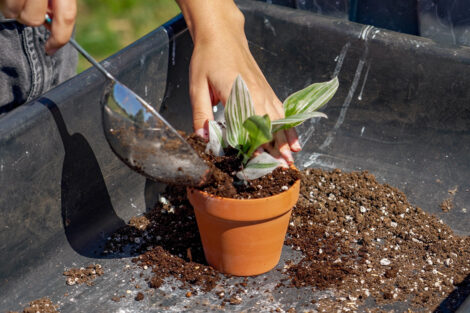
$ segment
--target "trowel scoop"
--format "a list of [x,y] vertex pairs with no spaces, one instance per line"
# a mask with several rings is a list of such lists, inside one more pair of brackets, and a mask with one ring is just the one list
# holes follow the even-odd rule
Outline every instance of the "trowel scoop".
[[118,81],[114,79],[103,99],[103,119],[106,137],[112,149],[118,157],[134,170],[153,180],[174,184],[197,186],[202,184],[206,181],[209,174],[209,168],[185,140],[158,112],[140,97]]
[[[76,49],[111,82],[105,93],[102,101],[103,109],[104,132],[107,140],[115,154],[130,167],[150,179],[172,184],[196,186],[203,184],[209,174],[209,168],[180,134],[149,104],[143,99],[116,79],[100,64],[89,55],[74,39],[70,39],[70,44]],[[46,15],[46,22],[51,24],[51,19]]]

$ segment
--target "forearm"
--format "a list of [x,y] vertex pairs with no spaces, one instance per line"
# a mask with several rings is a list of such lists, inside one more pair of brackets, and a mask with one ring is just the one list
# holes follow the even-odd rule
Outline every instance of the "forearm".
[[194,42],[202,43],[206,41],[215,39],[220,40],[219,36],[223,37],[230,33],[236,35],[244,34],[244,19],[243,15],[232,0],[176,0],[184,16]]
[[[225,105],[229,96],[235,78],[239,75],[243,78],[250,91],[256,114],[261,115],[268,114],[272,121],[284,117],[283,105],[273,91],[251,53],[244,30],[244,16],[232,0],[176,0],[183,13],[194,43],[194,48],[189,69],[190,79],[189,93],[193,110],[193,124],[195,132],[207,139],[208,135],[207,126],[207,121],[214,118],[211,105],[216,105],[219,101]],[[276,133],[274,143],[265,145],[265,149],[287,166],[286,161],[292,163],[293,159],[290,148],[294,151],[299,151],[300,147],[295,130],[291,129],[291,134],[281,131]]]

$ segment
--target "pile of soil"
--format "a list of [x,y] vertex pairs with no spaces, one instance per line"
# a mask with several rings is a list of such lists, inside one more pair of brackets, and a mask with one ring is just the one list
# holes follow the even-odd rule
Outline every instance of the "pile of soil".
[[[412,309],[445,311],[454,310],[470,292],[470,249],[470,237],[458,237],[439,219],[410,204],[404,194],[396,188],[378,183],[374,176],[367,172],[344,173],[339,170],[328,172],[316,169],[301,171],[301,195],[292,213],[286,244],[303,253],[300,262],[288,261],[282,271],[287,275],[277,286],[281,288],[309,287],[315,290],[334,290],[335,297],[319,299],[315,304],[318,310],[334,311],[339,310],[360,310],[366,299],[373,299],[378,306],[403,300]],[[136,253],[141,254],[133,260],[144,269],[152,268],[152,277],[148,278],[149,287],[156,288],[163,284],[166,277],[172,277],[182,282],[182,288],[189,288],[189,295],[193,294],[192,286],[200,286],[203,291],[209,291],[218,284],[223,287],[226,278],[205,263],[194,213],[185,195],[184,188],[170,186],[155,209],[141,217],[132,219],[131,224],[111,236],[106,248],[108,253],[122,251],[124,246],[132,244]],[[236,305],[240,301],[232,294],[219,292],[222,302]]]
[[[38,299],[30,302],[28,307],[24,308],[23,313],[59,313],[58,309],[57,311],[58,306],[53,303],[49,298],[45,297],[44,298]],[[10,311],[9,313],[17,313],[19,312],[14,312]]]
[[437,218],[410,204],[403,192],[391,186],[379,184],[373,175],[367,172],[355,173],[344,173],[339,170],[328,172],[316,169],[302,171],[302,184],[300,197],[293,214],[286,243],[303,252],[304,257],[298,264],[294,264],[287,270],[291,278],[291,286],[313,286],[320,289],[332,287],[338,292],[338,297],[344,301],[336,302],[337,308],[346,307],[353,310],[371,295],[378,305],[400,301],[409,302],[412,306],[443,310],[447,309],[454,310],[470,292],[470,283],[466,277],[470,274],[470,238],[456,236],[450,228]]
[[227,198],[248,199],[268,197],[282,192],[295,183],[301,177],[298,170],[290,168],[277,168],[272,173],[259,178],[245,182],[239,180],[235,174],[241,170],[242,157],[238,155],[238,151],[232,148],[226,148],[224,151],[225,156],[217,157],[209,153],[205,153],[206,147],[206,142],[199,136],[193,134],[185,138],[189,143],[206,163],[211,168],[212,178],[208,183],[200,189],[214,195]]
[[63,275],[67,277],[66,280],[66,284],[69,285],[81,284],[85,283],[89,286],[93,286],[93,282],[98,276],[102,276],[104,272],[100,264],[91,264],[86,267],[76,268],[71,268],[63,272]]
[[200,286],[203,291],[210,291],[215,287],[218,280],[218,274],[216,270],[211,267],[195,262],[187,261],[177,256],[171,254],[160,246],[157,247],[133,259],[132,261],[139,264],[142,267],[152,267],[153,276],[149,282],[149,286],[153,288],[158,288],[165,282],[165,278],[173,277],[183,283],[182,287],[191,289],[193,285]]
[[150,287],[157,288],[163,284],[165,278],[174,277],[182,282],[184,286],[190,288],[194,285],[200,286],[203,290],[210,291],[216,284],[219,279],[219,274],[211,267],[206,265],[193,210],[186,197],[186,187],[169,186],[165,195],[160,197],[160,201],[156,208],[148,212],[143,216],[131,218],[129,224],[116,232],[107,240],[104,252],[106,254],[123,252],[126,246],[132,245],[131,253],[139,255],[131,260],[145,269],[152,268],[153,276],[148,281]]

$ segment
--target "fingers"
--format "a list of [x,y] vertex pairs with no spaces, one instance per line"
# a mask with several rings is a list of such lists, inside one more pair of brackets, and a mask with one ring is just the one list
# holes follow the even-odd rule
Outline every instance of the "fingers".
[[287,168],[288,166],[288,164],[285,158],[283,157],[278,149],[270,143],[266,144],[265,144],[261,147],[265,150],[272,156],[280,162],[282,167]]
[[262,148],[270,153],[274,157],[279,160],[284,167],[289,167],[287,166],[294,163],[292,151],[296,152],[301,150],[300,143],[299,145],[297,134],[293,128],[287,131],[280,131],[274,134],[273,142],[263,145]]
[[77,10],[75,0],[5,0],[0,3],[1,7],[0,7],[5,17],[10,18],[15,18],[19,22],[29,26],[39,26],[44,24],[45,16],[48,9],[48,5],[50,4],[50,9],[53,16],[52,24],[50,27],[51,31],[51,35],[47,42],[45,47],[46,51],[49,55],[53,53],[68,42],[72,34]]
[[51,35],[46,43],[45,50],[46,48],[46,53],[50,55],[56,52],[57,50],[68,42],[72,34],[75,22],[76,12],[77,14],[76,0],[50,0],[53,17],[51,27]]
[[282,157],[286,160],[288,164],[290,164],[294,163],[294,161],[291,150],[284,132],[280,131],[274,134],[274,147],[278,150]]
[[6,0],[1,2],[0,3],[0,8],[3,14],[6,18],[10,18],[15,19],[19,16],[24,6],[25,2],[25,0]]
[[254,158],[255,157],[263,153],[264,151],[265,150],[261,147],[259,148],[257,148],[253,154]]
[[190,98],[192,107],[193,121],[193,126],[196,133],[203,138],[208,139],[207,120],[214,120],[213,114],[211,97],[208,83],[206,79],[198,79],[191,77],[190,80]]
[[17,17],[18,22],[22,23],[29,26],[39,26],[44,24],[45,16],[47,9],[48,2],[45,0],[26,0],[23,7],[21,11]]
[[302,149],[300,144],[296,130],[293,128],[289,129],[284,131],[284,132],[291,150],[294,152],[298,152]]

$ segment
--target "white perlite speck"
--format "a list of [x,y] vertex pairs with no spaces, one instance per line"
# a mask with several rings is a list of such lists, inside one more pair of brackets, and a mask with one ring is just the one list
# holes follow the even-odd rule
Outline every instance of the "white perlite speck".
[[380,260],[380,264],[384,266],[387,266],[391,264],[391,261],[386,258],[384,258]]
[[285,191],[288,190],[288,186],[285,186],[285,185],[281,187],[281,190]]
[[67,285],[75,285],[76,282],[75,281],[73,278],[69,277],[66,281]]
[[165,197],[161,196],[159,198],[159,202],[162,204],[167,205],[165,204],[169,204],[169,202]]

